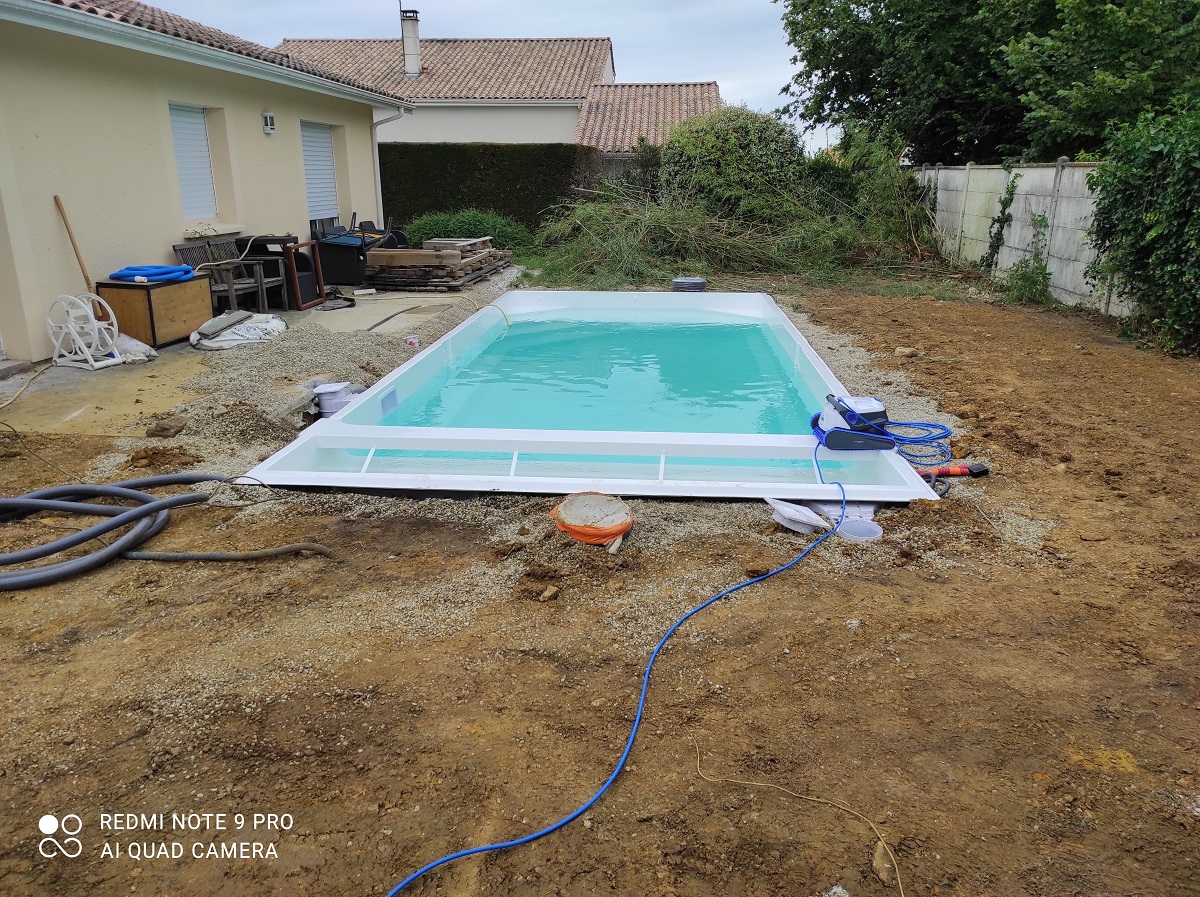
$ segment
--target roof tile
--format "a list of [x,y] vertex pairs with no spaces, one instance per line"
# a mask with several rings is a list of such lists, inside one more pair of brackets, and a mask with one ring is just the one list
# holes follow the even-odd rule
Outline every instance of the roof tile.
[[276,49],[291,56],[375,85],[377,88],[415,102],[438,100],[583,100],[593,84],[608,80],[613,48],[608,38],[448,39],[420,39],[422,74],[418,77],[405,76],[403,40],[397,39],[286,39]]
[[121,23],[178,39],[247,57],[364,91],[400,99],[390,92],[332,69],[327,69],[306,60],[293,58],[288,55],[167,11],[133,0],[104,0],[100,3],[90,3],[79,0],[42,0],[47,3]]
[[667,138],[673,127],[690,118],[715,112],[721,103],[717,82],[692,82],[687,83],[615,84],[597,84],[592,87],[584,103],[575,135],[575,143],[596,147],[605,152],[631,152],[636,151],[639,137],[645,137],[649,144],[661,145]]

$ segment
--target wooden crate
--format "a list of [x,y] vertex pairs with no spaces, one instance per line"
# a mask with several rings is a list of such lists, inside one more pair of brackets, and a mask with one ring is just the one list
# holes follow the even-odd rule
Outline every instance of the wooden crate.
[[153,347],[157,347],[184,339],[213,316],[208,274],[198,274],[190,281],[149,283],[131,283],[120,281],[98,281],[95,287],[96,293],[110,305],[116,318],[119,331]]

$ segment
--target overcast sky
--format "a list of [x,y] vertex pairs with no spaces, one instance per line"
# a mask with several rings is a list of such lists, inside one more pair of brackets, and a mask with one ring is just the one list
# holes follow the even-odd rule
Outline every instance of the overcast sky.
[[[781,6],[766,0],[528,0],[507,4],[477,0],[406,0],[405,7],[419,9],[422,36],[437,38],[486,37],[609,37],[613,39],[617,81],[718,81],[723,100],[768,112],[783,104],[778,91],[789,81],[791,51],[784,39],[780,18]],[[152,4],[270,47],[287,37],[400,37],[399,3],[392,0],[152,0]]]

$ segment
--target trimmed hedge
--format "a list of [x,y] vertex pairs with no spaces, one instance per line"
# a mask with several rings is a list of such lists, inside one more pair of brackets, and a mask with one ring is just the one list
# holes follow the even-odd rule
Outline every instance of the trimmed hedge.
[[431,212],[453,212],[465,209],[487,209],[517,220],[534,230],[549,209],[570,196],[572,185],[589,183],[598,167],[596,149],[570,144],[419,143],[383,143],[379,145],[380,170],[385,216],[404,223]]
[[520,252],[529,249],[533,241],[533,234],[519,222],[493,212],[467,209],[456,212],[428,213],[404,224],[403,229],[412,246],[419,248],[425,240],[443,238],[491,236],[493,248]]

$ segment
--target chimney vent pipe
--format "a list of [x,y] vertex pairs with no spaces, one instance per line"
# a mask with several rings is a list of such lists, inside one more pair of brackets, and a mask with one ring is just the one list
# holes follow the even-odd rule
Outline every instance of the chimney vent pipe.
[[404,75],[408,77],[418,77],[422,71],[420,52],[419,25],[419,15],[417,10],[406,10],[401,7],[403,53],[404,57]]

